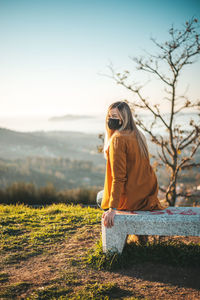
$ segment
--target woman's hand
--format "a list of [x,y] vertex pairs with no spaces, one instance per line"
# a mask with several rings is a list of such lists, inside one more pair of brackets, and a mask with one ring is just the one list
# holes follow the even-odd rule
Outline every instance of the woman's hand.
[[107,210],[109,211],[104,212],[104,215],[103,213],[102,217],[104,220],[104,226],[108,227],[109,228],[113,226],[114,224],[114,217],[116,213],[116,211],[111,209]]

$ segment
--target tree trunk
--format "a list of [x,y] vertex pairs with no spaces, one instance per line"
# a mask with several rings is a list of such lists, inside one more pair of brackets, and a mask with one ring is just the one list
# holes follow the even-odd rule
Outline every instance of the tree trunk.
[[167,190],[166,197],[166,199],[170,206],[174,206],[176,201],[176,194],[177,196],[176,189],[176,182],[177,176],[174,174],[173,173],[170,179],[170,184]]

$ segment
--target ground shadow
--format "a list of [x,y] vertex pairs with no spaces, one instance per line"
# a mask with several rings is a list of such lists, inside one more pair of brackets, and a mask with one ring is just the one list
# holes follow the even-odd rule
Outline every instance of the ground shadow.
[[147,281],[157,282],[174,285],[174,286],[192,288],[200,291],[200,268],[195,268],[183,267],[185,268],[174,266],[170,266],[162,264],[157,264],[149,262],[139,264],[138,263],[127,269],[126,268],[114,272],[122,275],[126,275],[133,278],[141,279]]

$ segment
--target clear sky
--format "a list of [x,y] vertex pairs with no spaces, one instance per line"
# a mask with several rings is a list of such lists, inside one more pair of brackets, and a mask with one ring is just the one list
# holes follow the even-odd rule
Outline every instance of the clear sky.
[[[159,41],[165,41],[168,37],[168,30],[173,23],[176,27],[181,27],[184,22],[194,16],[199,19],[200,11],[200,0],[170,0],[166,1],[156,0],[70,0],[33,0],[0,0],[0,101],[1,106],[0,115],[35,115],[44,114],[49,115],[78,114],[93,114],[104,113],[110,103],[117,100],[126,99],[133,99],[132,95],[103,74],[110,74],[108,66],[111,61],[117,71],[126,69],[134,70],[134,65],[128,56],[137,56],[144,53],[144,49],[151,51],[155,49],[150,39],[151,35]],[[189,84],[188,94],[194,98],[199,96],[200,62],[187,68],[182,80],[183,89]],[[147,93],[152,101],[160,101],[163,94],[158,90],[156,85],[151,85]],[[138,75],[139,80],[143,81],[142,77]]]

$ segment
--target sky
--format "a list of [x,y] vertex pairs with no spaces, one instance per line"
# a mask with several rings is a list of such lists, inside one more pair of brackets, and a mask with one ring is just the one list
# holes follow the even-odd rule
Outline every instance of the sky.
[[[135,96],[106,75],[111,75],[109,68],[111,62],[116,71],[131,70],[138,83],[144,83],[147,78],[137,71],[130,57],[146,55],[144,51],[155,52],[155,47],[149,38],[154,37],[160,42],[167,40],[169,36],[168,31],[172,24],[179,29],[185,22],[193,17],[199,18],[200,12],[200,0],[170,0],[166,1],[152,0],[90,0],[76,0],[72,1],[66,0],[34,0],[0,0],[0,108],[0,116],[37,115],[57,116],[67,114],[97,114],[104,113],[112,102],[125,99],[132,101]],[[200,69],[200,61],[186,68],[181,79],[180,92],[184,91],[187,86],[187,94],[194,100],[199,97],[199,85],[198,81]],[[147,87],[144,93],[149,97],[151,103],[161,102],[163,95],[163,88],[158,81],[153,81]],[[169,104],[163,102],[163,107],[168,110]]]

